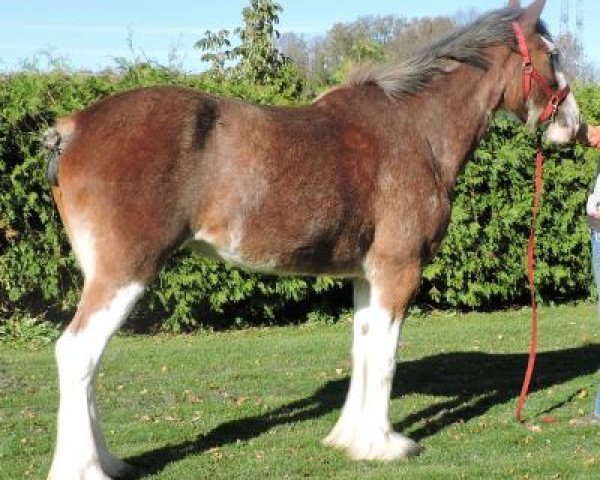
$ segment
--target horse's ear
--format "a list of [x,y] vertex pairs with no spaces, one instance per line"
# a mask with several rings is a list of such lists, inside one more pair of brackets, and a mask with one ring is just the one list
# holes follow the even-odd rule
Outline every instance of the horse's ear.
[[546,3],[546,0],[535,0],[526,10],[522,17],[521,16],[520,22],[524,27],[528,29],[533,30],[537,24],[539,20]]
[[521,7],[520,0],[509,0],[508,5],[506,5],[510,8],[519,8]]

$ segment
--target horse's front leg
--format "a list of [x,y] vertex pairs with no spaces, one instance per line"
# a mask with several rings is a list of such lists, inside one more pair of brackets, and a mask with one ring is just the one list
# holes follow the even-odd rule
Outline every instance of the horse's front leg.
[[406,458],[420,451],[418,445],[412,440],[393,431],[389,416],[389,404],[396,363],[396,351],[406,308],[416,289],[420,278],[420,265],[394,270],[389,267],[372,268],[368,274],[369,280],[355,280],[354,285],[354,298],[355,308],[352,356],[353,371],[348,395],[340,417],[335,427],[324,441],[326,444],[345,449],[354,460],[390,460]]

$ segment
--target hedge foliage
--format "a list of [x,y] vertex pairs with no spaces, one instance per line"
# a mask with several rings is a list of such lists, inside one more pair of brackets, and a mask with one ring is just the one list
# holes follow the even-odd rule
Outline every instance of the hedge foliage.
[[[76,306],[81,279],[57,216],[45,177],[45,159],[40,147],[40,133],[57,117],[82,108],[99,98],[134,87],[164,84],[178,84],[261,103],[288,104],[295,101],[290,94],[241,82],[231,83],[217,82],[207,77],[185,75],[166,68],[140,64],[123,66],[122,72],[91,75],[65,73],[59,70],[47,74],[33,71],[0,77],[0,317],[50,312],[49,319]],[[493,308],[523,303],[527,296],[524,253],[529,227],[532,192],[534,141],[527,131],[500,114],[487,137],[466,168],[457,187],[451,226],[438,257],[426,270],[418,303],[440,308]],[[240,271],[178,251],[139,305],[138,316],[162,319],[164,328],[176,331],[204,325],[228,326],[296,320],[310,312],[326,312],[351,304],[348,285],[328,278],[306,279],[269,277]],[[569,301],[590,295],[589,237],[584,216],[585,197],[596,170],[596,153],[578,146],[548,153],[544,194],[539,226],[538,283],[544,301]],[[579,88],[577,96],[587,119],[600,122],[600,87]]]

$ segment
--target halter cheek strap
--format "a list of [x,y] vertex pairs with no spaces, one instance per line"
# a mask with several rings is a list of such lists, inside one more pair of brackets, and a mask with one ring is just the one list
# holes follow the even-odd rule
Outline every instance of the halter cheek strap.
[[543,123],[554,116],[558,108],[570,93],[570,87],[567,86],[559,90],[553,89],[549,83],[533,66],[525,37],[522,28],[518,22],[513,22],[513,27],[517,40],[520,53],[523,60],[523,87],[524,99],[526,102],[530,95],[533,80],[537,83],[548,99],[548,103],[538,119],[538,123]]

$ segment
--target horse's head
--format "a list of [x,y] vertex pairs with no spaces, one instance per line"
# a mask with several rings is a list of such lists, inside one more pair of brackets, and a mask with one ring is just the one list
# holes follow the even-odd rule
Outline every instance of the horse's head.
[[[576,101],[569,88],[565,75],[561,70],[558,50],[540,17],[546,2],[545,0],[536,0],[527,8],[522,10],[522,14],[513,26],[517,42],[514,54],[519,66],[509,82],[504,99],[504,108],[514,113],[529,125],[535,127],[540,123],[549,122],[544,135],[545,140],[557,144],[563,144],[575,139],[580,127],[580,112]],[[509,8],[521,8],[519,0],[509,0]]]

